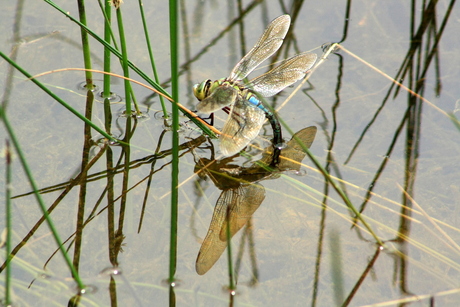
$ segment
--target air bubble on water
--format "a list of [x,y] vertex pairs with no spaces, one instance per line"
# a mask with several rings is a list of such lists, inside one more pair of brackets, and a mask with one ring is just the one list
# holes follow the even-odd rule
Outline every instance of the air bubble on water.
[[275,147],[276,148],[280,150],[281,150],[287,147],[287,143],[283,141],[284,142],[280,143],[274,145]]
[[88,83],[87,85],[86,81],[84,81],[77,84],[77,86],[78,90],[87,92],[86,91],[90,90],[94,93],[99,91],[99,86],[93,83],[91,89],[88,88]]
[[49,279],[53,277],[49,274],[45,272],[42,272],[38,274],[37,277],[38,278],[45,279]]
[[79,289],[78,293],[82,295],[87,294],[93,294],[97,291],[97,287],[92,285],[85,285],[85,287],[81,289]]
[[222,290],[225,292],[229,293],[231,296],[235,296],[237,295],[237,291],[235,289],[231,289],[231,288],[227,286],[223,286]]
[[181,280],[176,279],[170,282],[168,279],[164,279],[163,281],[162,279],[162,284],[164,284],[164,285],[172,287],[172,288],[180,286],[180,284]]
[[103,270],[99,273],[100,276],[111,275],[120,275],[122,272],[120,268],[118,267],[109,267]]
[[307,175],[307,171],[305,169],[301,169],[296,171],[293,173],[297,176],[303,176]]
[[[164,112],[160,111],[158,111],[154,113],[154,118],[158,120],[163,120],[165,119],[164,114]],[[167,115],[168,115],[168,119],[166,120],[171,120],[171,118],[172,114],[168,112]]]
[[108,99],[111,103],[115,103],[123,101],[123,98],[119,95],[113,92],[110,92],[110,95],[107,97],[105,97],[103,91],[99,92],[99,94],[100,98]]
[[135,112],[133,115],[140,121],[144,121],[150,118],[149,114],[148,113],[140,112]]

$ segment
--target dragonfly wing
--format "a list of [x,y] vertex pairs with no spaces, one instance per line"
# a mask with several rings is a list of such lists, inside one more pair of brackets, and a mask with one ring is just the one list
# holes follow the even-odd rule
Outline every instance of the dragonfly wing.
[[281,62],[281,64],[268,72],[250,81],[247,88],[250,88],[264,97],[268,97],[272,96],[301,79],[302,79],[315,62],[317,57],[316,54],[305,52],[306,53],[301,53],[294,56]]
[[289,15],[282,15],[273,20],[266,29],[255,45],[239,62],[233,69],[229,78],[231,80],[241,80],[243,79],[265,60],[276,52],[282,44],[285,36],[289,28],[291,19]]
[[227,246],[227,240],[220,240],[220,233],[227,214],[227,208],[232,199],[233,189],[228,190],[224,190],[219,197],[215,207],[210,225],[206,236],[202,244],[196,260],[196,272],[200,275],[205,274],[215,263],[220,257]]
[[197,110],[202,113],[211,113],[231,104],[237,99],[238,95],[238,90],[229,84],[227,83],[223,83],[218,87],[207,97],[200,102],[197,106]]
[[230,227],[230,237],[233,237],[242,227],[246,225],[249,220],[261,204],[265,197],[265,189],[262,185],[256,184],[244,184],[239,186],[233,196],[232,202],[227,209],[228,215],[222,226],[219,238],[223,241],[227,239],[227,228]]
[[228,118],[222,130],[220,146],[221,151],[224,156],[230,156],[236,154],[249,144],[258,134],[265,120],[265,112],[239,97],[232,107]]
[[224,190],[217,201],[209,228],[206,236],[201,246],[196,262],[196,270],[199,275],[205,274],[215,263],[220,257],[227,246],[227,220],[230,224],[230,237],[234,236],[248,221],[261,204],[265,197],[265,190],[261,185],[255,184],[245,184],[233,189]]

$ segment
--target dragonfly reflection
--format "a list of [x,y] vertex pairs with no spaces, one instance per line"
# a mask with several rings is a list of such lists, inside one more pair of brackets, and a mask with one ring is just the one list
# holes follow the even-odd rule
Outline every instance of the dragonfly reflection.
[[[282,149],[280,155],[280,161],[275,172],[268,171],[264,166],[270,165],[273,157],[273,148],[270,146],[266,148],[261,160],[246,168],[228,164],[233,159],[227,158],[219,161],[202,158],[197,163],[195,170],[201,176],[208,176],[218,188],[222,190],[215,207],[209,229],[200,249],[196,262],[196,270],[199,275],[205,274],[217,261],[227,246],[227,226],[232,238],[242,227],[246,225],[265,198],[265,189],[259,182],[263,180],[279,178],[281,171],[293,170],[298,171],[306,154],[299,143],[293,137],[287,144],[286,148]],[[299,131],[295,135],[306,147],[310,147],[316,135],[316,127],[312,126]]]
[[289,15],[282,15],[272,21],[254,46],[238,63],[231,72],[229,77],[213,81],[209,79],[193,87],[194,94],[200,102],[197,106],[197,110],[202,113],[211,113],[230,105],[230,112],[227,120],[222,130],[220,149],[224,156],[230,156],[239,152],[251,142],[258,134],[266,118],[270,121],[274,132],[274,142],[275,146],[282,142],[281,127],[275,115],[267,108],[263,104],[259,97],[270,97],[303,78],[316,61],[316,54],[306,52],[298,54],[281,62],[278,66],[266,73],[247,82],[243,81],[254,69],[279,49],[289,28],[291,19]]

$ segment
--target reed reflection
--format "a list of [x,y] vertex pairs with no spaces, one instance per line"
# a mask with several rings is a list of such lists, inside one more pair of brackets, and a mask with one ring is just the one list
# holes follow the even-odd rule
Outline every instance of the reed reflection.
[[216,204],[208,231],[199,251],[196,262],[196,272],[200,275],[205,274],[218,260],[227,246],[227,238],[232,237],[244,226],[249,222],[252,216],[265,198],[265,189],[259,182],[263,180],[280,178],[281,172],[288,171],[299,172],[302,161],[306,154],[298,140],[306,147],[310,147],[315,137],[317,129],[314,125],[298,131],[288,143],[286,147],[280,151],[279,163],[273,166],[273,158],[277,156],[273,151],[273,145],[268,146],[264,151],[262,158],[248,167],[243,167],[232,163],[234,156],[218,160],[213,160],[202,158],[196,164],[195,171],[202,178],[209,177],[218,189],[222,190]]

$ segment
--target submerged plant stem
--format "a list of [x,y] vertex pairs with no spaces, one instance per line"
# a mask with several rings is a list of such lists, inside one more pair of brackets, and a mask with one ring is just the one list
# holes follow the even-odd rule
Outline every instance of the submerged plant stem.
[[10,291],[11,289],[11,267],[10,263],[11,259],[11,240],[12,224],[12,220],[11,213],[12,215],[11,204],[11,156],[10,145],[8,140],[6,140],[6,175],[6,181],[5,179],[6,187],[5,195],[6,215],[6,251],[6,265],[5,288],[5,306],[9,306],[11,303]]

